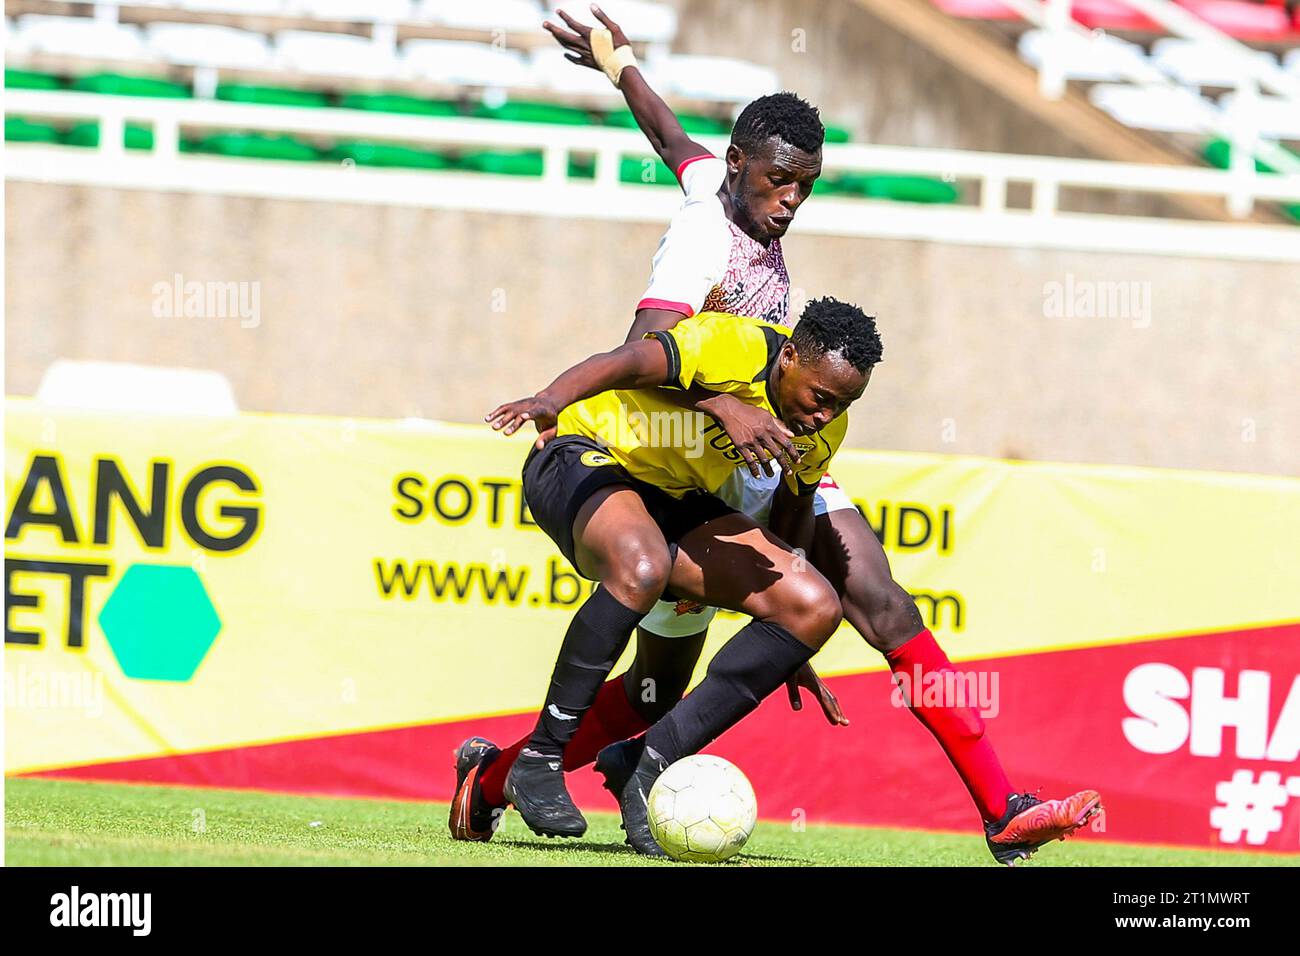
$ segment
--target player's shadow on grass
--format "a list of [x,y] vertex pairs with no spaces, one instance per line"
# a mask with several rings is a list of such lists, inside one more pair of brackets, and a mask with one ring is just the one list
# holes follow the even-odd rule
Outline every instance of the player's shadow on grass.
[[[622,843],[588,843],[572,840],[557,838],[543,842],[515,839],[497,839],[493,844],[520,849],[542,851],[585,851],[634,857],[638,855],[630,846]],[[813,861],[796,857],[764,854],[744,853],[720,865],[745,865],[747,861],[757,861],[790,865],[814,865]],[[714,864],[702,864],[680,863],[686,866],[712,865]]]

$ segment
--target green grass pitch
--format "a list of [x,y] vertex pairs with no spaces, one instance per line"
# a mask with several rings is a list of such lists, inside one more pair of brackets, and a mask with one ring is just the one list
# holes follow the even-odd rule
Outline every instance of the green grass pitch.
[[[512,811],[489,844],[456,843],[447,836],[447,804],[274,795],[254,792],[19,779],[5,781],[5,861],[9,866],[247,865],[620,866],[624,865],[689,866],[640,858],[624,845],[616,815],[592,813],[588,835],[578,842],[535,838]],[[949,866],[994,865],[978,834],[966,835],[809,824],[805,830],[771,822],[761,823],[744,852],[725,866],[886,865]],[[1085,836],[1045,847],[1026,866],[1300,865],[1300,857],[1247,852],[1203,851],[1099,843]]]

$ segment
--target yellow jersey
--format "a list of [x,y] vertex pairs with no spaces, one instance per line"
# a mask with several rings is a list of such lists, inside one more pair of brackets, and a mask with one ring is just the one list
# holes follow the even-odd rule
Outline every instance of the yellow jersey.
[[[630,475],[678,497],[692,491],[719,492],[739,467],[747,469],[728,435],[713,418],[675,404],[660,387],[630,390],[612,390],[570,405],[558,416],[557,435],[581,435],[600,443]],[[670,330],[649,333],[646,337],[658,339],[668,357],[668,386],[685,390],[697,384],[713,392],[724,392],[778,416],[767,384],[769,373],[792,330],[757,319],[724,313],[704,312],[680,322]],[[848,414],[841,414],[820,431],[790,439],[801,455],[794,475],[785,477],[791,489],[802,496],[815,492],[847,430]]]

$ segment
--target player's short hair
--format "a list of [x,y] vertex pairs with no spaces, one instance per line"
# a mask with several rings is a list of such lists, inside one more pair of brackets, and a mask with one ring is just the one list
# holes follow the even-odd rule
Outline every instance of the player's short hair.
[[775,136],[792,146],[809,153],[815,152],[822,147],[826,132],[820,119],[818,109],[792,92],[780,92],[763,96],[749,103],[740,114],[732,129],[731,143],[750,154],[756,152],[770,137]]
[[828,296],[808,302],[791,335],[791,340],[801,357],[816,358],[829,354],[839,354],[863,375],[882,359],[883,348],[874,317],[866,315],[858,306]]

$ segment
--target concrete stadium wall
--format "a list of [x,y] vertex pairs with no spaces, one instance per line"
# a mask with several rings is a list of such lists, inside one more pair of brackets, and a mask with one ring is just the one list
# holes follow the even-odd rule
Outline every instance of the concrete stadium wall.
[[[622,340],[661,230],[658,226],[354,205],[335,205],[13,183],[7,185],[6,392],[32,395],[46,366],[59,357],[207,368],[227,374],[243,409],[478,422],[491,406],[538,389],[571,362]],[[939,243],[800,235],[797,227],[786,248],[797,297],[829,293],[858,302],[879,316],[886,354],[849,432],[852,446],[1271,473],[1300,473],[1300,411],[1292,381],[1300,360],[1300,271],[1289,265],[974,247]],[[153,286],[178,274],[187,280],[259,282],[261,320],[253,329],[233,318],[155,318]],[[1091,318],[1052,317],[1051,283],[1075,292],[1100,281],[1148,283],[1150,313]]]

